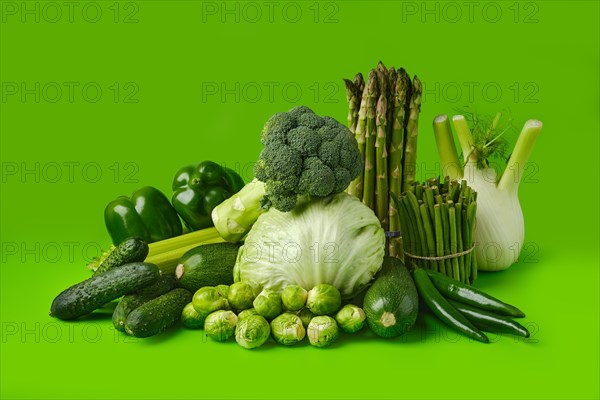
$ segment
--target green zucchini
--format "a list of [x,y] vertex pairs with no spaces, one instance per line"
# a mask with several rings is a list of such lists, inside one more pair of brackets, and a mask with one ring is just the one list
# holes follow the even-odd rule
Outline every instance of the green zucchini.
[[152,285],[142,289],[139,291],[125,296],[121,299],[114,311],[112,317],[114,328],[120,331],[125,332],[124,326],[127,315],[134,310],[147,302],[176,288],[178,284],[174,276],[162,276]]
[[374,282],[365,293],[363,308],[365,312],[368,325],[373,332],[382,337],[387,338],[396,337],[409,330],[414,326],[417,317],[419,300],[416,288],[409,272],[401,261],[393,257],[385,257],[382,268],[376,277]]
[[235,264],[240,243],[215,243],[201,245],[190,250],[183,255],[180,260],[175,273],[180,285],[193,293],[202,287],[208,286],[229,285],[233,283],[233,268]]
[[129,238],[118,245],[103,259],[94,273],[94,276],[121,265],[134,262],[143,262],[147,257],[149,250],[148,244],[139,238]]
[[146,263],[130,263],[112,269],[92,277],[69,288],[60,293],[54,300],[51,306],[50,315],[63,320],[71,320],[90,313],[107,303],[129,293],[137,291],[154,283],[159,279],[160,273],[157,265]]
[[187,304],[191,302],[192,295],[187,289],[177,288],[146,303],[132,311],[127,317],[125,323],[125,331],[129,335],[141,338],[152,336],[162,332],[170,327],[180,320],[182,311]]

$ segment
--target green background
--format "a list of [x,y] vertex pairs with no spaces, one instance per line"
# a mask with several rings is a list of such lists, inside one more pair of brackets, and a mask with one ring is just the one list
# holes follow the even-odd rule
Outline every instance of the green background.
[[[368,1],[246,3],[174,1],[78,2],[70,16],[68,7],[32,2],[2,2],[1,48],[2,114],[0,118],[2,171],[1,222],[1,398],[316,398],[599,398],[598,204],[599,10],[597,1],[478,2],[471,15],[465,3]],[[436,153],[431,126],[432,117],[469,105],[484,113],[510,108],[518,128],[530,117],[542,120],[544,125],[519,192],[526,221],[526,248],[519,262],[504,273],[482,274],[476,285],[525,309],[533,336],[528,340],[494,336],[492,345],[471,342],[425,317],[411,334],[397,340],[382,340],[364,332],[322,351],[305,344],[291,349],[268,345],[256,351],[246,351],[233,342],[220,345],[206,340],[201,332],[178,330],[142,341],[115,334],[107,316],[98,315],[77,323],[63,323],[47,316],[51,300],[60,290],[89,276],[84,262],[109,243],[101,212],[110,199],[150,184],[170,194],[171,177],[181,165],[208,159],[241,169],[246,181],[260,149],[259,130],[270,115],[302,103],[344,122],[347,108],[341,79],[369,71],[381,58],[387,65],[402,66],[425,81],[418,154],[420,170],[435,174]]]

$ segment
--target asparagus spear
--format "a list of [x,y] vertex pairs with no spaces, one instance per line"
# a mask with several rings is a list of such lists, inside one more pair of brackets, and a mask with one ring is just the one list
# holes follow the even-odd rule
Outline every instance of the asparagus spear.
[[390,146],[393,128],[394,110],[394,105],[395,89],[396,83],[398,76],[398,72],[394,67],[390,67],[387,72],[388,87],[388,91],[387,102],[388,103],[387,118],[388,124],[386,136],[387,140],[387,144],[388,150]]
[[[402,166],[403,144],[403,134],[404,126],[406,98],[408,85],[406,72],[401,68],[397,74],[392,92],[393,106],[389,108],[392,112],[391,128],[389,152],[389,165],[388,169],[389,179],[389,188],[390,192],[400,195],[402,192]],[[399,216],[394,202],[390,202],[389,213],[390,231],[398,231],[400,225]],[[393,238],[390,242],[390,255],[394,256],[398,253],[399,241]]]
[[[444,237],[441,207],[439,203],[434,206],[435,226],[435,232],[436,252],[436,256],[440,257],[444,256]],[[446,271],[443,273],[447,274],[447,271],[445,269],[445,264],[444,260],[438,260],[438,267],[440,271]]]
[[387,96],[387,90],[386,92],[387,86],[383,90],[382,87],[382,82],[386,82],[387,84],[388,78],[388,74],[387,69],[384,64],[380,60],[376,68],[377,75],[377,79],[379,84],[379,89],[381,93],[382,91],[384,95]]
[[384,229],[387,230],[389,221],[388,217],[389,209],[388,204],[389,200],[388,179],[388,158],[386,142],[387,122],[387,98],[384,94],[387,86],[383,80],[381,87],[381,93],[378,100],[376,114],[377,136],[375,145],[376,151],[376,213]]
[[[445,256],[451,254],[450,247],[450,237],[449,214],[448,205],[444,199],[440,205],[442,217],[443,238],[444,244],[443,242]],[[444,262],[446,273],[448,276],[452,277],[452,264],[451,259],[445,259]]]
[[[469,229],[470,238],[471,242],[471,247],[473,244],[474,232],[476,220],[476,213],[477,205],[475,202],[471,202],[468,206],[467,210],[469,225],[468,229]],[[474,251],[469,254],[471,257],[471,273],[470,278],[473,282],[477,277],[477,266],[476,255]]]
[[[356,109],[356,122],[354,132],[360,153],[363,160],[365,159],[365,142],[366,120],[366,93],[365,86],[363,77],[360,73],[356,75],[354,82],[347,81],[346,79],[347,97],[349,96],[348,90],[349,86],[354,90],[354,97],[358,106]],[[363,195],[363,183],[364,169],[353,182],[352,181],[347,190],[348,193],[362,199]],[[349,98],[349,109],[353,107],[350,103],[351,100]],[[350,120],[350,109],[349,112],[349,124],[353,124]]]
[[[458,249],[457,240],[457,236],[456,211],[452,202],[450,201],[448,205],[449,206],[448,210],[450,233],[450,250],[451,254],[456,254]],[[459,266],[458,259],[455,257],[451,259],[452,267],[452,275],[454,279],[460,281],[464,279],[464,276],[461,276]]]
[[[358,119],[358,112],[360,105],[360,94],[358,94],[358,89],[354,81],[344,79],[345,86],[346,90],[346,96],[348,104],[348,114],[347,118],[348,122],[348,128],[354,133],[356,132],[356,128]],[[357,77],[360,75],[358,73]]]
[[375,173],[375,141],[377,133],[376,130],[376,105],[378,94],[378,88],[377,71],[374,69],[369,73],[367,86],[366,105],[366,126],[365,139],[366,137],[365,150],[364,181],[363,192],[363,203],[374,210]]
[[[462,218],[462,202],[457,202],[459,203],[455,203],[455,215],[457,238],[457,252],[461,252],[464,250],[463,243]],[[465,256],[458,257],[459,269],[459,273],[461,277],[461,281],[466,282],[465,261],[464,263]]]
[[[463,207],[461,212],[463,235],[463,243],[466,250],[472,248],[472,239],[471,235],[469,231],[469,224],[467,216],[467,210],[468,206],[463,200]],[[468,277],[472,276],[472,270],[471,272],[472,262],[472,256],[474,253],[474,250],[465,257],[465,275]]]
[[404,159],[403,162],[403,188],[415,179],[416,167],[416,160],[418,128],[418,120],[421,104],[421,97],[422,87],[421,82],[417,76],[415,76],[412,83],[412,87],[409,105],[409,111],[408,120],[405,133]]

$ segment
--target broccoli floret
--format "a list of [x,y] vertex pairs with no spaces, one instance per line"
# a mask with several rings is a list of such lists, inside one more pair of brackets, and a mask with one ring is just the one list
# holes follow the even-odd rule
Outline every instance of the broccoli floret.
[[295,206],[297,202],[297,194],[291,192],[287,194],[277,195],[270,195],[269,200],[270,198],[271,205],[277,209],[283,212],[288,212],[292,210]]
[[277,113],[271,116],[263,128],[261,135],[261,141],[263,145],[267,145],[270,142],[275,142],[286,143],[287,134],[289,130],[295,128],[297,125],[297,120],[286,113]]
[[304,157],[313,156],[317,156],[322,140],[321,134],[305,126],[299,126],[290,130],[287,137],[289,145],[294,149],[300,152]]
[[297,118],[304,114],[311,114],[315,115],[313,111],[309,108],[305,106],[296,106],[288,111],[286,115],[293,117],[293,118]]
[[255,165],[255,176],[267,184],[267,191],[273,191],[276,186],[279,191],[284,190],[290,191],[295,189],[298,183],[299,177],[302,171],[302,158],[299,152],[286,145],[278,142],[276,145],[268,145],[264,147],[258,161]]
[[315,196],[323,197],[332,194],[333,190],[336,185],[336,179],[332,169],[327,166],[318,157],[310,157],[305,160],[305,167],[300,178],[298,186],[298,192]]
[[298,196],[306,195],[323,197],[343,191],[362,169],[362,162],[354,136],[346,127],[331,117],[320,117],[307,107],[298,106],[285,113],[279,113],[272,116],[263,129],[261,140],[265,146],[254,168],[255,177],[265,183],[265,196],[261,202],[264,207],[272,206],[281,211],[290,211],[296,204]]
[[332,191],[336,193],[344,191],[348,185],[344,182],[351,182],[353,179],[351,174],[349,170],[343,167],[338,167],[333,170],[336,184]]
[[303,114],[297,118],[298,124],[300,126],[304,126],[309,128],[313,130],[317,130],[318,129],[324,125],[324,122],[322,118],[314,114],[310,113],[306,113],[304,114]]
[[333,169],[340,164],[340,141],[324,141],[319,149],[319,156],[320,160],[328,166]]
[[345,127],[339,123],[335,118],[327,116],[323,116],[325,117],[322,117],[325,126],[335,128],[340,126]]

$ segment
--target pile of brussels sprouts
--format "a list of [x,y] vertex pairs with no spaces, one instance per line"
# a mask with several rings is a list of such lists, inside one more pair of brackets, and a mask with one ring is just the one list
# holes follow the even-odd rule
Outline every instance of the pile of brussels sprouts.
[[320,284],[308,291],[298,285],[289,285],[280,293],[266,289],[257,294],[250,283],[237,282],[229,286],[203,287],[194,294],[192,301],[183,310],[181,319],[184,326],[194,329],[203,328],[207,336],[217,341],[225,341],[234,336],[238,344],[247,349],[257,348],[264,344],[271,335],[276,342],[285,345],[293,345],[303,340],[306,335],[311,345],[318,347],[328,346],[338,338],[340,329],[348,333],[354,333],[363,328],[366,317],[364,311],[355,305],[348,304],[341,308],[341,294],[337,288],[328,284]]

